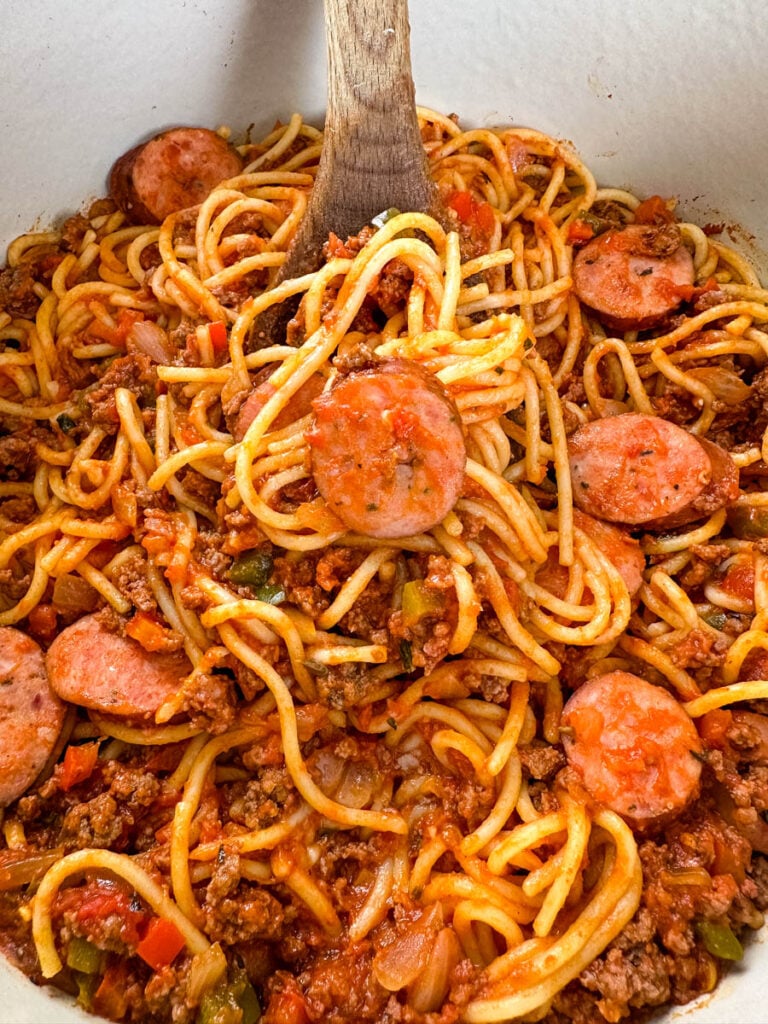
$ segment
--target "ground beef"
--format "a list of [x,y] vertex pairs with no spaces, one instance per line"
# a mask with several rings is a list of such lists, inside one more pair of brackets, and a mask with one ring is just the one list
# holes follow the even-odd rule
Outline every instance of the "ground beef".
[[327,707],[342,710],[370,702],[380,688],[380,682],[371,675],[370,666],[359,662],[349,662],[338,665],[332,665],[315,677],[318,700]]
[[28,893],[22,890],[4,892],[0,904],[0,953],[36,982],[41,982],[39,962],[28,925],[24,921],[19,911],[29,901]]
[[677,666],[690,669],[700,667],[716,667],[723,664],[729,643],[725,638],[713,636],[710,632],[699,629],[694,629],[686,635],[684,639],[672,647],[669,652],[670,658]]
[[401,610],[390,615],[387,621],[387,628],[391,637],[393,650],[397,649],[402,641],[406,641],[410,646],[410,658],[412,666],[423,670],[425,675],[432,671],[437,664],[446,657],[455,626],[441,617],[434,615],[427,615],[411,626],[405,626]]
[[168,332],[168,337],[174,351],[181,353],[183,357],[187,350],[189,344],[191,344],[195,336],[196,321],[192,320],[185,314],[183,314],[179,325]]
[[[736,404],[728,405],[717,400],[713,407],[716,414],[708,433],[709,439],[730,451],[738,451],[753,445],[759,446],[768,423],[768,373],[765,369],[761,370],[750,379],[749,375],[741,366],[725,366],[749,387],[749,392]],[[750,476],[765,471],[761,462],[745,467],[746,474]]]
[[181,484],[186,492],[203,503],[207,507],[213,510],[221,494],[221,482],[209,479],[191,468],[187,468],[179,477]]
[[154,403],[157,378],[155,369],[149,357],[143,353],[138,352],[127,356],[116,358],[102,376],[97,386],[85,396],[90,411],[93,424],[101,426],[111,432],[115,432],[119,423],[114,394],[117,388],[125,388],[133,392],[142,407]]
[[413,281],[413,271],[401,259],[395,259],[384,265],[375,288],[370,294],[387,317],[392,317],[404,307],[411,289]]
[[315,578],[317,583],[325,592],[329,592],[341,586],[344,581],[356,570],[365,557],[365,553],[354,549],[346,548],[332,548],[324,552],[317,562],[315,570]]
[[529,783],[528,789],[533,805],[540,814],[546,814],[560,809],[560,806],[549,785],[545,782],[537,780]]
[[[340,876],[354,882],[361,874],[365,877],[376,870],[377,866],[387,857],[392,856],[396,848],[396,842],[391,834],[375,833],[367,840],[363,841],[353,833],[341,831],[324,835],[322,842],[322,853],[316,868],[320,877],[329,883]],[[358,907],[360,902],[359,891],[356,899]]]
[[227,897],[231,896],[240,883],[240,856],[232,851],[228,852],[223,846],[219,855],[214,862],[213,873],[207,888],[207,902],[212,906],[217,906]]
[[675,875],[687,868],[703,867],[701,861],[676,844],[646,842],[639,847],[646,886],[643,899],[654,917],[660,942],[670,952],[683,957],[691,953],[695,945],[695,936],[692,922],[697,914],[707,910],[707,916],[718,916],[727,910],[737,891],[729,876],[715,876],[709,888],[702,887],[678,886],[674,884]]
[[187,989],[190,961],[185,957],[153,973],[144,989],[143,1000],[146,1010],[142,1011],[143,1017],[148,1012],[162,1019],[170,1019],[175,1024],[189,1024],[197,1018],[197,1009],[198,1003],[189,1001]]
[[519,749],[519,754],[524,773],[527,773],[530,778],[547,781],[553,778],[566,765],[566,760],[562,751],[557,747],[543,746],[533,746]]
[[237,309],[252,295],[257,294],[266,288],[268,281],[268,273],[264,270],[256,270],[231,283],[211,288],[212,292],[223,306]]
[[[96,359],[79,359],[72,351],[91,340],[81,332],[77,332],[56,340],[56,354],[58,358],[58,372],[55,379],[59,389],[59,395],[68,395],[81,390],[95,383],[100,372],[100,362]],[[78,424],[75,428],[75,436],[82,432],[80,428],[83,424]]]
[[717,566],[731,554],[727,546],[722,544],[710,545],[703,544],[691,546],[691,559],[688,565],[679,578],[680,583],[689,592],[707,582],[713,576]]
[[12,435],[0,437],[0,463],[4,468],[4,477],[8,480],[19,480],[24,478],[34,466],[36,437],[31,433],[18,432]]
[[282,488],[274,506],[278,511],[293,512],[298,505],[307,503],[317,498],[319,494],[313,477],[309,476],[301,480],[290,483]]
[[139,960],[134,959],[129,961],[121,960],[110,965],[105,973],[104,996],[101,987],[95,993],[92,1009],[97,1014],[114,1019],[123,1019],[131,1024],[145,1024],[147,1017],[147,1006],[143,997],[150,969]]
[[379,359],[364,338],[357,341],[332,359],[334,367],[340,374],[348,374],[358,371],[375,368],[379,364]]
[[[586,402],[586,393],[581,375],[575,372],[571,372],[566,376],[560,389],[560,395],[562,403],[573,403],[581,408]],[[580,425],[581,421],[575,420],[573,424],[572,429],[567,432],[571,433]]]
[[[0,500],[0,516],[10,522],[21,524],[26,524],[34,518],[38,510],[34,499],[30,494],[18,497],[11,497],[4,500]],[[0,446],[2,442],[0,439]]]
[[55,918],[60,918],[64,926],[64,937],[66,941],[74,935],[85,937],[101,949],[124,953],[135,948],[146,926],[149,916],[142,903],[134,897],[127,885],[122,882],[103,878],[90,878],[83,885],[58,891],[52,912]]
[[678,250],[682,242],[680,228],[674,222],[661,225],[649,225],[646,229],[639,233],[638,246],[638,252],[651,257],[663,257],[672,255]]
[[331,601],[327,595],[316,582],[316,568],[320,555],[315,552],[308,552],[299,560],[287,556],[275,558],[271,580],[279,585],[286,592],[286,601],[297,605],[301,611],[315,618],[330,605]]
[[214,735],[222,734],[230,728],[234,720],[237,703],[234,682],[228,675],[220,673],[203,673],[196,674],[184,689],[183,710],[187,712],[192,723],[196,726]]
[[479,692],[485,700],[497,704],[506,704],[509,699],[509,682],[495,676],[472,673],[462,673],[462,682],[472,690]]
[[89,847],[102,848],[114,847],[120,849],[123,844],[124,831],[124,818],[120,813],[117,801],[108,793],[103,793],[91,800],[74,806],[68,811],[63,820],[61,828],[62,841],[69,847],[80,849]]
[[12,600],[14,603],[21,599],[28,590],[31,583],[32,576],[32,572],[26,572],[17,566],[13,566],[5,569],[0,569],[0,590],[6,598]]
[[450,792],[450,797],[455,808],[455,812],[464,823],[467,831],[471,832],[478,828],[491,812],[495,803],[496,795],[492,787],[484,787],[476,782],[470,773],[468,762],[458,753],[452,760],[456,774],[454,778],[447,779],[445,785]]
[[150,807],[157,798],[159,794],[161,786],[156,776],[140,768],[134,768],[122,765],[119,761],[106,762],[102,769],[103,778],[105,783],[109,784],[111,794],[120,804],[122,808],[134,812]]
[[[386,645],[389,639],[388,628],[391,606],[391,583],[383,584],[374,578],[346,615],[340,621],[339,626],[343,633],[374,643]],[[394,651],[396,658],[398,652]]]
[[89,230],[90,226],[89,220],[82,214],[78,213],[66,219],[61,228],[61,240],[62,248],[69,252],[76,253],[79,251],[85,233]]
[[668,960],[654,944],[647,943],[634,949],[624,951],[616,948],[610,950],[602,957],[592,963],[579,978],[587,989],[599,994],[598,1006],[607,1021],[617,1021],[625,1015],[628,1007],[651,1007],[661,1005],[669,1000],[671,987]]
[[729,294],[717,288],[702,290],[695,298],[691,305],[692,310],[694,314],[698,314],[723,303],[731,301]]
[[[247,758],[249,766],[257,771],[257,777],[233,787],[234,791],[232,795],[228,810],[232,820],[252,830],[256,830],[271,826],[284,812],[289,801],[295,802],[295,793],[291,779],[282,764],[274,766],[263,766],[254,762],[260,760],[264,751],[254,747],[252,758]],[[282,760],[282,753],[277,743],[272,744],[274,755]]]
[[233,562],[231,556],[221,550],[222,538],[218,531],[201,529],[198,534],[194,553],[196,561],[204,568],[209,571],[214,578],[221,580],[225,580]]
[[247,509],[241,508],[231,512],[225,511],[222,518],[222,527],[226,532],[220,549],[228,555],[236,556],[245,551],[249,551],[259,547],[271,553],[273,547],[267,540],[253,515]]
[[357,235],[348,237],[345,243],[331,231],[328,242],[323,247],[322,254],[325,261],[335,258],[352,259],[359,252],[375,233],[375,229],[370,225],[365,225]]
[[[240,236],[237,241],[237,245],[234,251],[237,255],[249,255],[264,251],[264,240],[269,240],[269,232],[265,229],[262,215],[255,211],[248,211],[237,216],[226,226],[222,233],[222,238],[230,238],[234,236]],[[230,262],[236,262],[232,257]],[[301,148],[300,144],[295,153]]]
[[660,397],[651,396],[654,414],[670,421],[677,425],[685,427],[695,419],[698,411],[694,403],[694,398],[691,393],[667,381],[664,392]]
[[57,775],[42,786],[40,792],[42,797],[55,803],[63,800],[64,810],[58,842],[73,849],[90,847],[123,849],[129,841],[135,830],[137,822],[155,802],[160,794],[161,784],[155,775],[140,768],[124,765],[117,761],[109,761],[102,764],[84,786],[96,794],[89,798],[79,797],[76,789],[62,795],[57,792],[58,786]]
[[122,594],[126,597],[140,610],[146,612],[153,612],[157,607],[155,598],[146,573],[146,562],[143,556],[137,553],[121,562],[113,574],[113,581]]
[[39,300],[33,290],[35,279],[34,269],[28,264],[22,263],[16,267],[0,270],[0,309],[10,314],[13,318],[33,319],[39,304]]
[[[364,944],[359,943],[342,953],[331,954],[317,963],[300,978],[312,1019],[322,1020],[324,1024],[360,1024],[379,1021],[381,1013],[389,999],[389,994],[376,980],[371,970],[372,950]],[[352,978],[356,979],[355,984],[349,984]]]
[[220,885],[209,886],[203,907],[206,934],[214,941],[220,941],[229,944],[256,939],[264,941],[276,941],[284,930],[285,912],[276,898],[260,887],[246,882],[240,882],[239,886],[230,893],[222,890]]
[[227,429],[234,437],[236,432],[238,423],[238,416],[243,405],[251,393],[259,375],[257,373],[251,379],[253,385],[233,391],[230,387],[222,391],[222,412],[224,416]]
[[768,910],[768,859],[763,856],[756,856],[752,862],[749,871],[750,878],[755,883],[755,890],[754,903],[762,913]]
[[[222,664],[233,671],[236,683],[246,701],[253,700],[256,695],[265,689],[265,685],[262,679],[236,658],[231,657]],[[280,656],[280,649],[278,645],[259,644],[253,641],[251,642],[259,654],[263,658],[270,664],[274,665]]]

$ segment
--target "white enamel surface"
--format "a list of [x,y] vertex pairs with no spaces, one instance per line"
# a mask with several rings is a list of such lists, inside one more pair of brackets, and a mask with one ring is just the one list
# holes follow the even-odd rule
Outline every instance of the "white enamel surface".
[[[639,194],[678,195],[683,214],[701,223],[725,221],[736,244],[768,268],[768,112],[765,49],[768,15],[763,0],[623,0],[410,0],[413,64],[418,103],[461,115],[467,125],[519,123],[571,140],[602,184],[633,186]],[[321,0],[136,0],[126,3],[97,0],[1,0],[0,11],[0,247],[33,224],[41,227],[103,193],[111,161],[139,140],[169,125],[188,123],[241,130],[253,122],[256,135],[297,110],[321,124],[325,92]],[[768,971],[768,945],[755,943],[742,967],[704,1004],[673,1011],[669,1018],[681,1024],[764,1024],[768,1018],[760,980]],[[40,993],[0,964],[0,1024],[55,1024],[86,1019]]]

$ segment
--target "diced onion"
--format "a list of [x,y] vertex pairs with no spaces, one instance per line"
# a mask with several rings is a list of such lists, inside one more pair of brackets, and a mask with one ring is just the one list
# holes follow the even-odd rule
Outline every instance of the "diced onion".
[[47,870],[63,856],[64,852],[62,848],[55,848],[44,853],[33,853],[25,854],[21,851],[5,851],[0,857],[0,891],[6,891],[19,888],[37,880],[43,876]]
[[66,612],[82,613],[92,611],[96,608],[98,601],[98,596],[95,590],[81,577],[66,573],[55,579],[53,587],[53,603],[59,611]]
[[461,958],[461,949],[457,935],[452,929],[446,927],[439,932],[426,967],[408,987],[408,1005],[419,1013],[432,1013],[440,1010],[448,993],[451,973]]
[[663,878],[665,885],[674,886],[697,886],[703,888],[709,888],[712,884],[712,876],[703,868],[694,866],[690,868],[682,870],[666,871],[662,872]]
[[742,381],[736,373],[723,367],[710,366],[687,369],[687,374],[704,383],[712,392],[716,398],[728,405],[738,405],[746,401],[752,395],[752,389]]
[[348,807],[363,808],[367,806],[374,794],[375,782],[371,769],[365,765],[350,763],[347,767],[340,785],[336,793],[337,801]]
[[190,966],[187,988],[187,999],[193,1005],[198,1004],[205,993],[211,991],[224,975],[227,968],[226,958],[219,943],[216,942],[203,952],[194,956],[193,960]]
[[398,927],[394,940],[378,952],[373,961],[373,972],[380,984],[389,991],[396,992],[414,982],[428,964],[436,941],[438,930],[441,924],[440,907],[436,904],[418,919]]
[[147,355],[154,361],[161,364],[170,364],[173,354],[173,348],[165,331],[154,322],[146,320],[141,320],[133,324],[128,335],[128,340],[140,351]]

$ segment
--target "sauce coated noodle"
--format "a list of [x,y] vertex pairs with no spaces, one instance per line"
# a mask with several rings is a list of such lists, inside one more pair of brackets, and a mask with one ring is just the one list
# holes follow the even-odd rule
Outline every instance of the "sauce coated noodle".
[[[307,1022],[612,1021],[710,991],[768,905],[766,669],[766,384],[768,297],[748,262],[699,227],[676,220],[673,201],[600,187],[571,148],[529,128],[463,131],[453,119],[421,109],[423,140],[453,229],[422,215],[389,211],[353,239],[330,238],[318,273],[282,282],[278,271],[307,203],[323,139],[297,115],[255,145],[198,128],[168,131],[117,161],[110,195],[57,230],[16,239],[0,278],[0,454],[6,467],[0,487],[0,802],[0,944],[31,978],[69,990],[85,1008],[115,1020],[300,1024]],[[301,300],[282,345],[260,344],[258,314],[291,296]]]

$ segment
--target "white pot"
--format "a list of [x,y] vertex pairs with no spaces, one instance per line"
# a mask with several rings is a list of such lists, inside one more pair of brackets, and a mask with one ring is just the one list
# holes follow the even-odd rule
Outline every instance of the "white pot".
[[[736,246],[766,268],[768,241],[768,93],[765,59],[768,16],[763,0],[623,0],[411,0],[413,69],[418,103],[460,115],[467,125],[521,124],[536,127],[571,141],[602,183],[632,187],[637,193],[679,197],[681,214],[701,224],[722,222]],[[35,225],[42,226],[103,193],[111,162],[139,140],[167,126],[181,124],[255,126],[255,135],[297,110],[319,125],[324,107],[325,52],[321,0],[131,0],[131,4],[98,0],[3,0],[0,21],[0,190],[0,245]],[[768,1014],[760,979],[768,973],[768,946],[757,940],[750,945],[745,964],[734,970],[711,998],[662,1018],[693,1024],[765,1024]],[[0,967],[0,1024],[57,1024],[90,1018],[42,992],[2,963]]]

